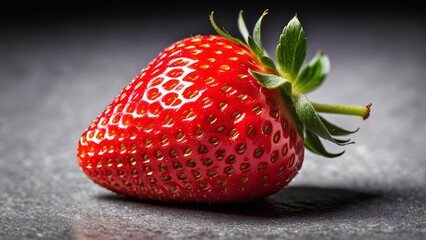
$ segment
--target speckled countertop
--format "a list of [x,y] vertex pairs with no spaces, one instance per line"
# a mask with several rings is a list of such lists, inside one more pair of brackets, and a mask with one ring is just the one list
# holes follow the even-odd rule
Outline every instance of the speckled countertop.
[[[159,9],[161,4],[146,6],[119,8],[87,9],[79,14],[76,7],[42,17],[34,13],[25,19],[2,17],[0,47],[0,239],[355,239],[426,239],[426,233],[426,124],[426,84],[425,51],[426,31],[424,18],[413,8],[377,8],[362,12],[360,7],[348,12],[346,8],[307,9],[293,4],[289,7],[264,3],[260,8],[235,5],[226,9],[221,4],[199,7],[198,11],[186,15],[168,10],[163,17],[151,13]],[[264,44],[271,52],[282,28],[296,11],[306,29],[309,43],[308,58],[312,57],[317,49],[323,49],[331,58],[331,73],[323,88],[309,95],[319,101],[360,104],[373,103],[373,113],[368,121],[346,118],[336,120],[348,128],[360,126],[361,130],[353,137],[357,144],[348,146],[345,155],[338,159],[323,159],[308,153],[302,170],[289,186],[270,198],[261,201],[241,204],[213,205],[164,204],[131,199],[116,195],[93,184],[77,166],[75,149],[80,134],[113,97],[153,58],[170,43],[191,35],[212,33],[207,16],[211,10],[216,10],[217,18],[230,32],[235,32],[235,18],[240,8],[247,8],[248,23],[252,24],[260,12],[267,7],[271,10],[264,23]]]

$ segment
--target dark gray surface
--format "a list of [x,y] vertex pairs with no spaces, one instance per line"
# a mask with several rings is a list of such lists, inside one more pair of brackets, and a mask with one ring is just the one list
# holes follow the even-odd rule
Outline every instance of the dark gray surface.
[[[359,15],[355,11],[347,13],[341,9],[335,12],[331,9],[324,13],[298,10],[298,14],[308,34],[309,48],[308,59],[320,48],[330,55],[331,63],[331,74],[322,89],[308,96],[317,101],[359,104],[373,103],[372,117],[367,121],[343,117],[336,120],[348,128],[360,126],[361,130],[355,136],[356,145],[348,146],[345,155],[338,159],[323,159],[308,153],[303,168],[290,186],[264,201],[242,204],[220,205],[172,205],[141,201],[118,196],[95,185],[85,177],[76,162],[76,145],[81,133],[118,92],[158,53],[172,42],[191,35],[212,33],[207,19],[208,9],[187,18],[177,14],[169,18],[152,17],[140,18],[101,17],[97,18],[61,18],[59,23],[44,20],[28,25],[24,22],[3,25],[0,42],[0,239],[279,239],[426,239],[426,160],[425,156],[426,110],[425,50],[426,32],[422,17],[405,9]],[[284,8],[272,9],[265,21],[264,33],[265,45],[271,52],[281,29],[292,16],[292,11],[283,12]],[[235,22],[234,16],[221,16],[220,9],[214,9],[217,14],[218,21],[231,30]],[[167,31],[161,30],[160,25],[168,26]],[[261,10],[249,12],[257,15]]]

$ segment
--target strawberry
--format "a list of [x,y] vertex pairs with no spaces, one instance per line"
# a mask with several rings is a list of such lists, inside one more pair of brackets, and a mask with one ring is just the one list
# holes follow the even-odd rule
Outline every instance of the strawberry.
[[211,202],[244,201],[266,197],[280,190],[290,182],[301,168],[304,157],[304,146],[315,153],[327,157],[337,157],[344,153],[328,153],[321,142],[320,137],[339,145],[353,143],[348,139],[335,138],[353,133],[328,122],[319,112],[359,115],[367,118],[371,106],[349,106],[313,103],[303,95],[320,85],[329,71],[328,57],[321,52],[307,65],[301,69],[306,55],[306,39],[299,21],[295,16],[284,29],[277,50],[278,69],[261,45],[260,28],[266,10],[254,27],[253,37],[249,35],[241,13],[238,22],[240,30],[247,44],[233,37],[218,27],[210,14],[211,23],[220,36],[195,36],[176,42],[167,48],[133,79],[87,129],[80,138],[77,151],[78,163],[89,178],[99,185],[117,193],[146,199],[187,202]]

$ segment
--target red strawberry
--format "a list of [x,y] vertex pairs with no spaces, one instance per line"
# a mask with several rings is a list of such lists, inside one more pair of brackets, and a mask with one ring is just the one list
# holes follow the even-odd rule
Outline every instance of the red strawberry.
[[291,181],[301,167],[304,157],[304,144],[309,149],[323,156],[334,157],[344,153],[332,154],[327,152],[322,145],[319,136],[340,145],[348,144],[349,140],[335,139],[334,135],[346,135],[351,133],[328,122],[314,111],[361,115],[365,117],[369,111],[369,107],[358,107],[310,103],[302,94],[316,88],[323,80],[328,72],[328,59],[322,52],[308,65],[299,72],[306,53],[306,38],[296,17],[284,29],[277,51],[278,69],[262,48],[260,37],[260,25],[265,12],[256,24],[253,37],[249,36],[240,14],[239,26],[248,46],[218,28],[211,15],[212,24],[221,36],[199,36],[188,38],[173,44],[162,52],[131,82],[93,122],[83,134],[78,144],[78,162],[82,169],[95,183],[120,194],[149,199],[169,201],[208,202],[241,201],[262,198],[277,192]]

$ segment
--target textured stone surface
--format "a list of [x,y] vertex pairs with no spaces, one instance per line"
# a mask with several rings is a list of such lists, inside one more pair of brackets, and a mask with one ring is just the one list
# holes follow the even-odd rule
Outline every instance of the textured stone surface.
[[[368,121],[343,117],[335,120],[347,128],[362,127],[353,138],[358,144],[346,147],[346,154],[338,159],[323,159],[308,153],[302,170],[289,187],[263,201],[241,204],[217,205],[195,205],[165,204],[129,199],[109,192],[95,185],[86,178],[76,163],[75,150],[79,136],[91,121],[128,82],[153,58],[170,43],[186,36],[212,33],[207,18],[209,10],[216,10],[217,20],[232,32],[238,7],[225,10],[221,19],[221,8],[211,9],[205,7],[195,14],[186,16],[175,13],[172,18],[144,17],[103,16],[76,18],[71,13],[55,22],[53,17],[32,22],[3,23],[0,44],[0,239],[117,239],[319,239],[426,239],[426,160],[425,156],[426,110],[426,71],[424,66],[426,34],[423,18],[419,14],[396,10],[357,15],[356,11],[347,13],[343,9],[328,9],[324,14],[314,11],[305,11],[295,8],[307,32],[309,44],[308,58],[312,57],[319,47],[330,55],[331,62],[331,74],[322,89],[308,96],[320,102],[338,102],[360,104],[373,103],[373,113]],[[282,28],[293,14],[292,10],[276,5],[265,20],[264,35],[265,45],[271,52]],[[250,10],[246,14],[258,15],[261,10]],[[159,30],[160,25],[168,26],[167,31]],[[254,18],[248,18],[250,24],[254,23]],[[134,15],[134,10],[124,9]]]

